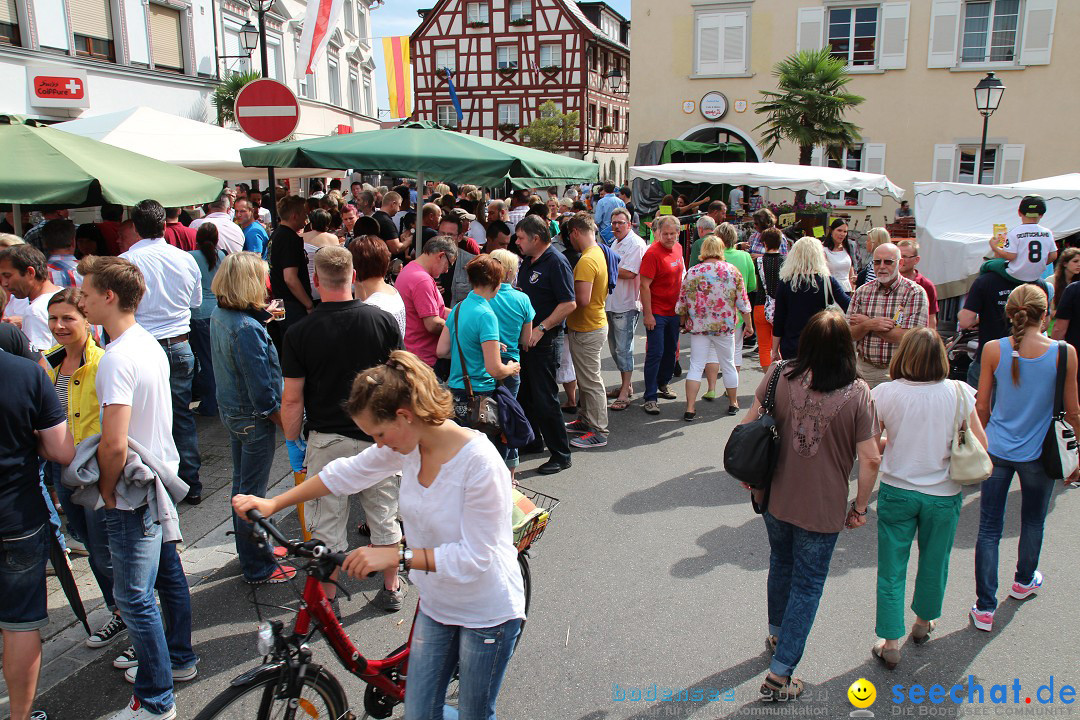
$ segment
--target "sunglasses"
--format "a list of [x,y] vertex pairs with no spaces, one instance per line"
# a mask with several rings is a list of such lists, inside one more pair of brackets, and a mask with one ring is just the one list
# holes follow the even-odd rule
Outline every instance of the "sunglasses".
[[893,259],[874,259],[873,262],[874,265],[881,265],[890,266],[894,265],[896,261]]

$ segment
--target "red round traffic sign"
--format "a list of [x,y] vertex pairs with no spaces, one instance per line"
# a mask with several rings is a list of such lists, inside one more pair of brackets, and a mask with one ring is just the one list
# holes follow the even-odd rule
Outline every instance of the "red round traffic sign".
[[263,78],[247,83],[240,91],[235,99],[234,112],[238,124],[243,132],[254,140],[265,143],[281,142],[293,133],[299,121],[300,108],[295,94],[285,85],[275,80]]

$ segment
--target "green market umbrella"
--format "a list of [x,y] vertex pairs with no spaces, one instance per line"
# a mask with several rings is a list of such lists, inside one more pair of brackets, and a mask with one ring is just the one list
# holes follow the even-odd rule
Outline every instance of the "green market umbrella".
[[0,175],[0,204],[18,206],[90,207],[108,203],[131,206],[150,196],[169,207],[197,204],[214,199],[222,191],[222,180],[93,140],[51,128],[40,122],[15,115],[0,115],[0,154],[10,171]]
[[329,136],[240,150],[242,160],[247,167],[313,167],[362,170],[421,179],[424,174],[482,186],[497,186],[509,178],[520,184],[532,182],[534,186],[573,182],[596,181],[600,169],[596,164],[518,145],[448,130],[426,121],[414,121],[395,128]]

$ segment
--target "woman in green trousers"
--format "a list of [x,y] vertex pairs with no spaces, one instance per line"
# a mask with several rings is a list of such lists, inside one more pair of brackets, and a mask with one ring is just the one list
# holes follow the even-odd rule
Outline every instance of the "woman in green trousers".
[[925,327],[913,329],[906,334],[890,364],[891,382],[879,385],[872,393],[884,437],[878,501],[878,564],[876,632],[880,639],[871,652],[892,670],[900,661],[899,641],[905,634],[904,605],[908,564],[912,542],[918,542],[918,567],[912,609],[916,616],[910,635],[917,645],[927,641],[940,614],[948,575],[948,564],[962,503],[960,487],[949,478],[951,442],[955,429],[958,401],[973,433],[985,448],[988,441],[974,408],[974,393],[968,384],[948,380],[949,365],[944,345],[936,332]]

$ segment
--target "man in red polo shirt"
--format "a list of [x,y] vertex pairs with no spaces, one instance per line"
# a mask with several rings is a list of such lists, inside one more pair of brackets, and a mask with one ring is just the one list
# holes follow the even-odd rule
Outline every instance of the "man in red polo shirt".
[[905,239],[897,242],[901,255],[901,267],[900,272],[902,276],[920,285],[926,293],[928,305],[928,319],[927,328],[936,329],[938,307],[936,286],[916,269],[920,260],[919,245],[916,239]]

